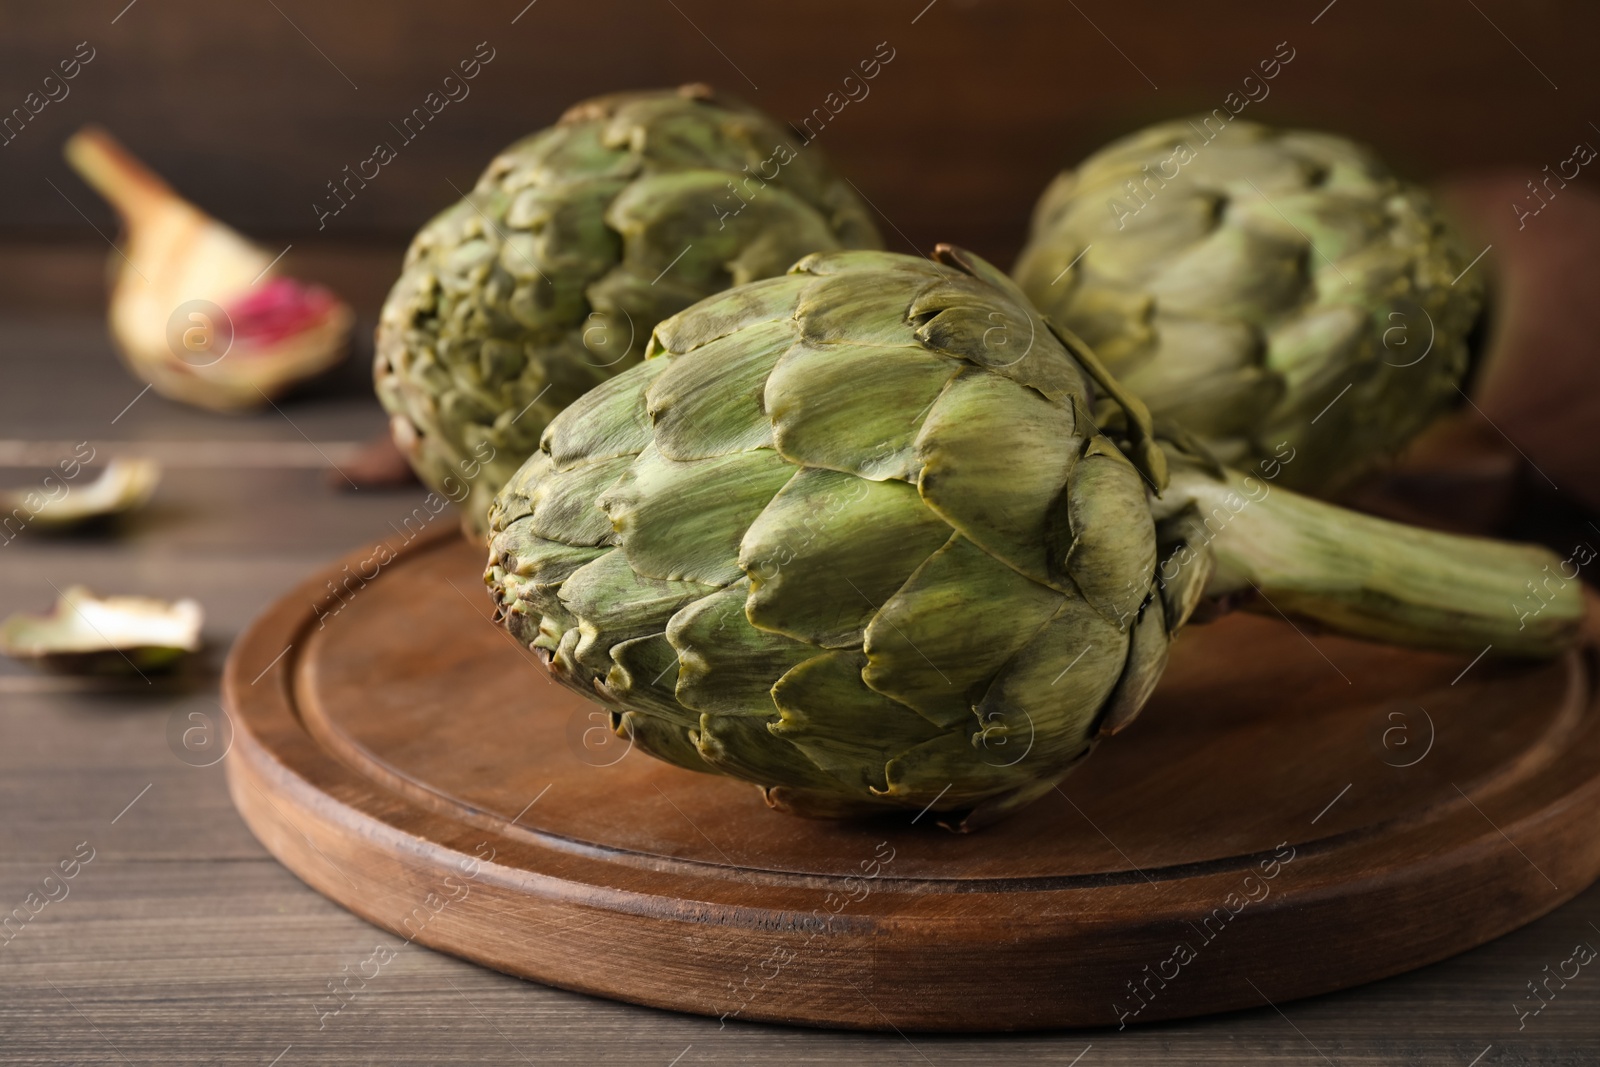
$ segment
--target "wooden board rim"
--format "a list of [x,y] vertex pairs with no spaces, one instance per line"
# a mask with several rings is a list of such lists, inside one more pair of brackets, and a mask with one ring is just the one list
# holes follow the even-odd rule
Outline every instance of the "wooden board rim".
[[[274,854],[310,885],[376,924],[406,937],[406,907],[474,857],[474,839],[496,849],[472,884],[479,904],[444,910],[414,936],[421,943],[546,983],[660,1007],[716,1015],[823,1026],[913,1030],[996,1030],[1115,1023],[1107,1005],[1027,992],[1065,951],[1095,947],[1051,909],[1106,887],[1181,886],[1187,891],[1117,913],[1126,944],[1145,946],[1132,957],[1154,963],[1173,923],[1193,919],[1196,904],[1215,901],[1257,857],[1200,870],[1149,868],[1067,885],[981,884],[930,886],[928,878],[876,884],[867,909],[844,912],[828,933],[827,961],[788,969],[807,997],[733,1003],[721,995],[731,965],[749,958],[748,938],[810,946],[800,910],[832,877],[771,872],[761,905],[750,905],[750,875],[692,859],[655,870],[520,827],[471,826],[348,765],[313,742],[294,708],[296,648],[325,598],[328,577],[372,554],[369,546],[338,561],[271,607],[237,642],[225,669],[224,694],[236,730],[227,761],[231,793],[248,825]],[[1357,871],[1399,840],[1417,846],[1408,863],[1378,865],[1362,874],[1290,887],[1257,910],[1240,912],[1256,941],[1292,943],[1312,916],[1360,915],[1361,906],[1411,892],[1443,899],[1441,885],[1484,887],[1471,929],[1426,931],[1308,975],[1291,968],[1253,972],[1250,990],[1235,981],[1194,981],[1183,998],[1156,998],[1137,1018],[1142,1022],[1293,999],[1408,970],[1499,936],[1567,901],[1600,875],[1600,840],[1571,848],[1571,828],[1600,815],[1600,778],[1565,765],[1564,775],[1546,774],[1492,825],[1471,799],[1494,793],[1494,782],[1466,783],[1455,811],[1424,813],[1405,825],[1317,840],[1296,857],[1333,855]],[[659,937],[663,925],[700,944],[701,958],[676,960],[672,980],[609,957]],[[956,894],[994,898],[993,923],[973,925],[944,915],[934,898]],[[883,973],[883,963],[941,949],[948,949],[946,971],[910,982]],[[532,931],[574,918],[610,929],[570,944],[540,944]],[[1573,714],[1592,720],[1588,665],[1574,653],[1568,679]],[[440,529],[400,548],[390,573],[403,576],[406,560],[451,544],[455,532]],[[852,996],[842,972],[869,975],[876,996]],[[996,925],[1020,916],[1050,918],[997,938]],[[991,974],[974,989],[965,988],[975,961]],[[1447,847],[1427,848],[1421,837],[1455,833]],[[996,995],[995,975],[1015,975],[1013,981]],[[1506,848],[1505,834],[1539,864]]]

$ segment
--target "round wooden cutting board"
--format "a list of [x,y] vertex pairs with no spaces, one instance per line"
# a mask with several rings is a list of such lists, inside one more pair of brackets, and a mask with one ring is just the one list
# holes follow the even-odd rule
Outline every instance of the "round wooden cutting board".
[[1157,694],[1137,723],[1104,745],[1056,791],[1008,821],[965,836],[943,831],[931,816],[848,823],[811,822],[767,810],[754,786],[659,764],[606,731],[603,711],[548,681],[536,659],[491,621],[481,550],[442,530],[354,553],[277,603],[236,644],[223,683],[235,734],[227,765],[234,802],[261,842],[312,887],[395,934],[512,974],[588,993],[706,1015],[850,1028],[989,1030],[1134,1023],[1280,1002],[1384,977],[1461,952],[1529,922],[1580,892],[1600,874],[1600,728],[1593,685],[1593,642],[1560,662],[1522,665],[1412,652],[1303,633],[1280,620],[1240,615],[1183,632]]

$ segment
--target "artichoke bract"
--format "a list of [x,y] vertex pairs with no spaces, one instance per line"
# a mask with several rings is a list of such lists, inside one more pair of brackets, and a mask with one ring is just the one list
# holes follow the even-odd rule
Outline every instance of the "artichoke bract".
[[974,256],[942,245],[935,261],[875,251],[809,255],[785,275],[717,294],[657,326],[646,361],[590,391],[549,424],[539,449],[502,490],[490,512],[489,584],[506,627],[544,659],[556,680],[611,706],[614,727],[647,752],[681,766],[755,781],[775,808],[818,817],[933,808],[951,825],[974,825],[1039,797],[1097,742],[1134,718],[1162,672],[1170,638],[1203,601],[1249,599],[1358,634],[1458,650],[1551,654],[1570,640],[1581,606],[1575,588],[1562,591],[1521,630],[1511,603],[1554,557],[1539,550],[1401,528],[1278,489],[1158,440],[1141,401],[1120,388],[1076,337],[1054,331],[1001,272]]
[[864,204],[813,147],[791,148],[789,133],[755,110],[695,86],[599,97],[573,107],[556,125],[511,145],[492,162],[469,195],[428,223],[416,236],[380,316],[375,367],[377,394],[391,416],[392,435],[423,481],[461,505],[468,532],[481,533],[487,506],[498,488],[533,450],[547,421],[585,391],[640,359],[655,323],[717,290],[778,274],[812,250],[879,247],[879,238]]
[[1284,483],[1310,492],[1329,493],[1402,447],[1458,396],[1482,302],[1481,273],[1467,271],[1473,257],[1428,191],[1398,179],[1369,151],[1341,137],[1234,120],[1220,127],[1209,117],[1159,124],[1112,144],[1055,178],[1035,208],[1030,238],[1012,273],[1044,314],[1081,336],[1156,415],[1172,417],[1200,436],[1223,461],[1242,467],[1271,456],[1296,455]]

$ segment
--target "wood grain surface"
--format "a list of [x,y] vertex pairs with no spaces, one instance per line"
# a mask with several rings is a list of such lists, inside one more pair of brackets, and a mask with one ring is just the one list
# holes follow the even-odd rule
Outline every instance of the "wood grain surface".
[[[615,1064],[690,1067],[707,1064],[1056,1065],[1369,1065],[1586,1067],[1600,1060],[1600,978],[1585,969],[1521,1027],[1514,1008],[1585,939],[1600,947],[1600,890],[1592,889],[1533,924],[1456,958],[1339,994],[1156,1026],[991,1037],[818,1032],[643,1009],[518,980],[395,938],[311,891],[267,853],[232,810],[221,765],[194,767],[175,754],[168,731],[217,715],[219,651],[286,589],[356,545],[382,537],[421,501],[421,492],[339,494],[327,488],[321,468],[208,466],[220,443],[305,448],[306,435],[325,449],[381,427],[382,413],[366,398],[310,395],[282,403],[282,411],[234,420],[193,412],[148,395],[120,415],[139,390],[119,369],[94,320],[0,320],[0,437],[39,443],[95,439],[128,447],[189,441],[194,465],[170,469],[151,509],[111,536],[18,540],[0,549],[0,612],[44,609],[64,584],[81,578],[102,591],[198,597],[206,609],[211,658],[182,684],[93,686],[0,663],[0,907],[15,909],[81,841],[97,850],[62,901],[50,903],[0,950],[0,1064],[146,1065]],[[323,1022],[316,1008],[381,946],[396,956],[341,1013]],[[0,468],[0,483],[22,486],[41,473],[49,461]],[[1391,906],[1374,911],[1374,922],[1428,921]],[[1263,791],[1254,808],[1269,811],[1284,801]]]
[[291,591],[235,644],[222,684],[235,735],[228,762],[233,798],[257,837],[310,885],[391,932],[528,978],[630,1001],[717,1016],[861,1029],[987,1031],[1150,1022],[1302,997],[1390,975],[1471,948],[1551,910],[1600,875],[1600,710],[1586,650],[1550,663],[1507,665],[1308,636],[1285,621],[1237,616],[1187,630],[1139,727],[1106,744],[1053,795],[997,826],[961,837],[906,817],[831,823],[771,813],[747,784],[669,767],[608,736],[601,707],[559,688],[489,617],[481,551],[445,526],[359,549]]

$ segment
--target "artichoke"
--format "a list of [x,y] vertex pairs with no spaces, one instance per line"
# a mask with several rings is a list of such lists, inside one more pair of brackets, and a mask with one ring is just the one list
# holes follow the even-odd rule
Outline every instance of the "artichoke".
[[510,146],[492,162],[469,195],[425,225],[415,239],[380,316],[375,364],[376,392],[391,416],[392,435],[424,482],[462,506],[468,532],[480,533],[492,495],[535,448],[547,420],[586,390],[639,360],[655,323],[722,288],[780,274],[801,255],[818,250],[879,247],[879,239],[863,203],[813,148],[791,149],[788,134],[765,115],[698,85],[676,90],[619,94],[579,103],[554,126]]
[[1209,115],[1202,121],[1161,123],[1114,143],[1055,179],[1036,206],[1031,235],[1013,274],[1044,314],[1081,336],[1157,416],[1169,416],[1200,436],[1218,457],[1237,466],[1294,455],[1283,484],[1313,492],[1328,493],[1399,449],[1458,396],[1482,302],[1481,275],[1465,272],[1472,259],[1430,193],[1398,179],[1366,149],[1333,134],[1279,130],[1235,119],[1214,133]]
[[717,294],[657,326],[646,361],[596,387],[549,424],[540,446],[491,507],[488,582],[504,624],[567,686],[611,705],[613,726],[646,752],[684,767],[755,781],[775,808],[818,817],[928,807],[967,827],[1018,807],[1050,789],[1098,740],[1132,720],[1160,677],[1171,637],[1202,603],[1250,600],[1356,634],[1454,650],[1552,654],[1571,639],[1582,604],[1573,582],[1520,627],[1512,604],[1553,557],[1540,550],[1410,529],[1343,510],[1220,468],[1184,441],[1162,446],[1140,401],[1120,388],[1076,337],[1054,332],[1006,277],[975,256],[941,245],[938,262],[875,251],[809,255],[788,274]]

